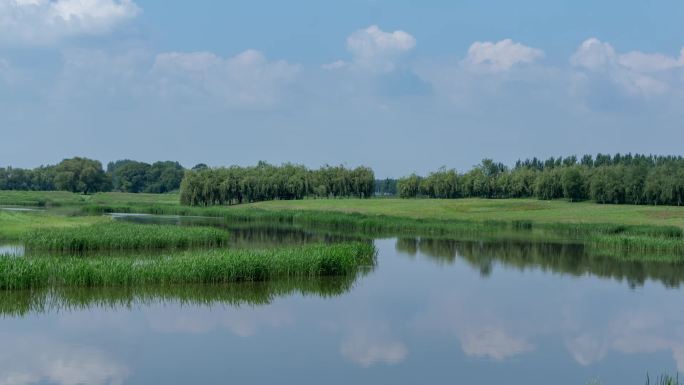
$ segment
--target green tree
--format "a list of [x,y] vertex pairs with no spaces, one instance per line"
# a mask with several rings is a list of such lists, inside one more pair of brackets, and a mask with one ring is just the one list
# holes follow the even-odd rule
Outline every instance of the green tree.
[[99,161],[77,157],[70,159],[66,159],[59,163],[55,168],[55,187],[60,190],[83,193],[87,194],[90,193],[109,190],[109,181]]

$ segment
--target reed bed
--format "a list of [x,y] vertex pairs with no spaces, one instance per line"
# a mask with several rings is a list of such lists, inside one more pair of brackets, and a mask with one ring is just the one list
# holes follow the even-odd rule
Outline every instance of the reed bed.
[[446,219],[423,219],[384,215],[308,210],[271,210],[252,208],[197,207],[165,205],[136,205],[123,207],[89,206],[88,212],[109,212],[113,211],[176,215],[201,215],[215,217],[222,217],[231,222],[261,222],[313,227],[330,231],[352,232],[370,237],[387,237],[408,235],[434,237],[535,239],[575,241],[583,243],[598,251],[603,249],[602,254],[614,253],[623,256],[627,253],[632,253],[634,258],[638,258],[638,253],[649,253],[649,259],[658,254],[666,254],[671,261],[675,255],[684,257],[684,230],[676,226],[639,225],[598,223],[552,223],[527,220],[488,220],[482,221]]
[[98,250],[134,250],[197,247],[201,246],[208,247],[220,246],[226,243],[228,235],[225,231],[209,227],[184,227],[172,225],[147,225],[117,222],[109,222],[94,225],[43,229],[30,232],[22,239],[27,250],[46,250],[66,252],[78,252]]
[[0,290],[23,290],[55,286],[62,287],[128,287],[142,285],[221,284],[236,282],[266,281],[274,278],[335,276],[354,272],[363,266],[373,265],[375,260],[375,249],[371,243],[351,243],[332,245],[312,245],[293,248],[264,250],[196,250],[165,257],[141,258],[103,257],[35,257],[28,258],[0,257]]

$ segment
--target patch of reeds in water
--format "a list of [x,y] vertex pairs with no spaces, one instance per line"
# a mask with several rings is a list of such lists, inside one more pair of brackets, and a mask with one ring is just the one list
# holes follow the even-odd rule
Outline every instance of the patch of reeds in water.
[[[646,385],[682,385],[682,383],[679,379],[679,375],[678,373],[674,376],[667,374],[663,374],[655,378],[652,383],[651,377],[648,373],[646,376]],[[595,379],[588,382],[587,385],[602,385],[602,381]]]
[[228,233],[220,229],[208,227],[183,227],[171,225],[146,225],[116,222],[87,226],[80,226],[42,229],[31,232],[24,237],[23,241],[27,250],[46,250],[66,252],[78,252],[96,250],[132,250],[174,248],[184,248],[196,246],[220,246],[226,243],[228,237]]
[[375,247],[369,243],[350,243],[333,245],[312,245],[292,248],[261,250],[193,250],[166,257],[134,258],[126,257],[27,257],[21,258],[5,256],[0,258],[0,290],[22,290],[54,286],[67,287],[128,287],[140,285],[217,284],[251,281],[266,281],[270,279],[292,277],[313,277],[341,275],[357,271],[360,267],[373,265],[375,260]]

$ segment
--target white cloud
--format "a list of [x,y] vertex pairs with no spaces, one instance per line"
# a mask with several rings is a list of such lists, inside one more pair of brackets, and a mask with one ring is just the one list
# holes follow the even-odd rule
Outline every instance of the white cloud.
[[133,18],[140,13],[140,8],[131,0],[0,0],[0,39],[11,44],[29,43],[34,44],[44,44],[53,42],[66,37],[84,34],[89,35],[95,35],[109,32],[121,23]]
[[182,94],[190,96],[197,96],[203,94],[222,99],[228,105],[239,107],[260,107],[271,106],[277,102],[283,87],[294,81],[300,70],[299,65],[288,63],[284,61],[268,61],[261,52],[254,50],[247,50],[233,57],[223,58],[209,52],[177,53],[179,52],[164,53],[157,55],[152,72],[156,75],[160,89],[166,96]]
[[679,67],[684,66],[684,57],[677,58],[673,58],[659,53],[649,54],[638,51],[633,51],[626,54],[620,55],[618,59],[619,64],[631,70],[639,72],[655,72],[668,70]]
[[571,58],[571,65],[592,72],[605,75],[625,92],[630,95],[637,96],[649,97],[665,93],[670,89],[667,77],[667,72],[674,69],[684,67],[684,49],[678,58],[671,57],[660,53],[646,53],[638,51],[633,51],[619,55],[612,45],[594,38],[589,38],[581,44]]
[[377,25],[373,25],[364,29],[358,30],[351,34],[346,40],[347,50],[353,55],[353,62],[349,63],[339,60],[329,64],[325,64],[322,68],[329,69],[336,69],[348,67],[376,72],[388,72],[393,70],[396,66],[396,62],[400,57],[414,48],[416,44],[416,39],[411,35],[404,31],[398,30],[391,32],[382,31]]
[[345,62],[341,60],[337,60],[337,61],[329,63],[322,65],[322,68],[328,70],[334,70],[344,68],[348,66],[348,63]]
[[464,63],[476,69],[482,69],[493,72],[506,71],[519,64],[527,64],[532,63],[544,57],[544,53],[542,50],[523,45],[515,42],[510,39],[507,39],[496,42],[476,42],[471,45],[468,51],[467,57],[464,59]]
[[616,61],[616,54],[614,49],[610,44],[601,42],[601,41],[595,38],[591,38],[584,41],[573,55],[571,58],[571,62],[574,66],[583,67],[589,69],[599,69],[609,65],[613,65]]

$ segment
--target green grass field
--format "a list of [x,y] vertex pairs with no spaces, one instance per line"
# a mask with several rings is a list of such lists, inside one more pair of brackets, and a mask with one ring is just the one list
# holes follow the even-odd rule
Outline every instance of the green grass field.
[[82,216],[78,217],[72,216],[56,215],[46,212],[37,211],[33,212],[20,212],[4,211],[0,210],[0,240],[5,239],[10,239],[14,240],[22,238],[27,233],[44,229],[62,229],[85,226],[110,222],[109,218],[101,216]]
[[563,201],[542,201],[534,199],[482,199],[470,198],[453,200],[441,199],[346,199],[287,201],[274,201],[254,203],[244,206],[270,210],[308,210],[393,216],[420,219],[458,220],[475,221],[519,221],[528,220],[540,223],[602,223],[634,225],[676,226],[684,229],[684,207],[620,205],[604,205],[587,202],[572,203]]
[[543,223],[603,223],[633,225],[676,226],[684,229],[684,207],[663,206],[611,205],[596,204],[591,202],[542,201],[534,199],[478,199],[474,198],[449,200],[445,199],[310,199],[295,201],[270,201],[227,207],[193,208],[180,206],[178,194],[152,194],[100,193],[87,196],[65,192],[42,192],[0,191],[0,205],[36,205],[40,202],[49,202],[55,206],[127,208],[141,211],[152,206],[171,211],[200,214],[205,213],[226,213],[247,208],[256,208],[273,211],[286,210],[301,210],[367,214],[409,218],[476,221],[513,221],[528,220]]

